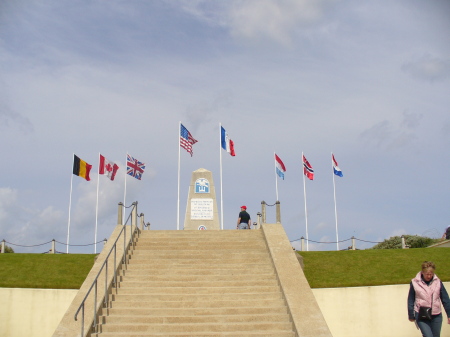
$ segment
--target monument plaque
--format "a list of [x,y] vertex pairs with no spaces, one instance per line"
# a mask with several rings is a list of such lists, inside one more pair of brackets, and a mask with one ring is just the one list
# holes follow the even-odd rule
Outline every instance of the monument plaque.
[[204,169],[198,169],[192,173],[191,183],[189,189],[184,226],[184,230],[219,230],[220,228],[216,198],[215,189],[211,171]]

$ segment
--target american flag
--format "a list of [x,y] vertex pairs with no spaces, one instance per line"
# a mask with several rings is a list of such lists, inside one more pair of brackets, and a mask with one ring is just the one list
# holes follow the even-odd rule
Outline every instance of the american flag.
[[141,162],[127,154],[127,174],[134,177],[139,180],[141,180],[142,174],[144,173],[145,165],[145,164]]
[[193,150],[192,146],[197,142],[197,140],[193,138],[190,132],[181,124],[180,125],[180,146],[183,148],[193,156]]
[[303,161],[304,171],[304,175],[310,179],[311,180],[315,179],[314,178],[314,171],[312,167],[304,155],[303,156]]

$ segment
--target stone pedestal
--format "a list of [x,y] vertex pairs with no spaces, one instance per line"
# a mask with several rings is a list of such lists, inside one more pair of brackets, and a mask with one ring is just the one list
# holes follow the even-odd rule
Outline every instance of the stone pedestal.
[[192,173],[191,181],[189,189],[184,226],[184,230],[219,230],[220,228],[215,188],[211,171],[201,168]]

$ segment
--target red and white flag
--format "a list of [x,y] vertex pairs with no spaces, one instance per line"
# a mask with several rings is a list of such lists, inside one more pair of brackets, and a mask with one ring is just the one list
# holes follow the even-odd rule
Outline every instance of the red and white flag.
[[303,161],[304,171],[304,175],[311,180],[315,179],[314,178],[314,171],[312,167],[304,155],[303,156]]
[[107,176],[111,181],[113,181],[115,177],[116,173],[119,168],[119,166],[113,162],[109,160],[102,155],[100,153],[99,173],[99,174]]

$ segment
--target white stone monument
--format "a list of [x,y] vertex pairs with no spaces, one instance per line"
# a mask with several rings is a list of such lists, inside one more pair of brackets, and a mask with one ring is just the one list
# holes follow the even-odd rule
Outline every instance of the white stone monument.
[[201,168],[192,173],[191,181],[189,189],[184,226],[184,230],[219,230],[220,228],[215,188],[211,171]]

